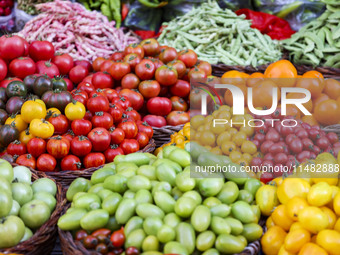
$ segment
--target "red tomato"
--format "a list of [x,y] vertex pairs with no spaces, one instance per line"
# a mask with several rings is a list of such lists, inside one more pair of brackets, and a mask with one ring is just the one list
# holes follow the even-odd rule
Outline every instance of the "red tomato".
[[9,70],[12,75],[21,79],[24,79],[26,76],[34,74],[36,71],[36,66],[34,62],[31,58],[25,57],[22,57],[12,60],[9,66]]
[[142,80],[149,80],[153,78],[156,70],[154,63],[151,60],[145,59],[140,62],[140,63],[136,65],[135,70],[136,75]]
[[164,65],[164,64],[161,60],[157,59],[159,58],[149,57],[144,58],[147,59],[151,60],[154,64],[156,69],[159,68],[159,67]]
[[51,79],[55,77],[60,75],[60,73],[57,66],[54,64],[48,61],[38,61],[36,64],[36,70],[38,74],[47,74]]
[[121,81],[121,85],[123,89],[137,89],[137,88],[140,83],[140,81],[136,74],[130,73],[124,76]]
[[170,87],[170,90],[171,94],[176,96],[183,97],[183,98],[188,96],[190,92],[190,84],[186,81],[182,80],[178,80],[174,85]]
[[80,119],[82,120],[76,120],[72,121],[71,126],[72,131],[73,131],[76,136],[85,135],[86,135],[90,132],[92,128],[92,122],[84,119]]
[[5,88],[7,88],[8,84],[12,82],[13,81],[21,81],[22,83],[22,80],[18,78],[14,78],[10,77],[8,78],[7,78],[1,81],[0,86],[0,87]]
[[297,138],[295,138],[289,143],[288,144],[290,151],[294,153],[295,154],[299,154],[303,149],[303,145],[301,139]]
[[176,69],[172,67],[166,66],[161,66],[156,70],[155,75],[156,80],[162,85],[165,86],[169,86],[174,85],[177,81],[178,75]]
[[4,80],[4,79],[7,75],[7,70],[8,72],[7,65],[0,57],[0,81]]
[[94,128],[97,127],[101,127],[107,129],[108,129],[113,126],[113,119],[111,115],[109,113],[105,112],[96,112],[93,117],[91,121]]
[[98,57],[93,61],[92,66],[94,71],[96,72],[100,71],[101,66],[106,60],[106,59],[102,57]]
[[141,120],[141,115],[135,110],[131,107],[130,107],[126,109],[125,113],[128,117],[132,119],[136,122]]
[[158,54],[159,54],[160,50],[160,46],[157,40],[153,38],[151,38],[143,40],[140,44],[143,48],[144,50],[145,56],[154,56]]
[[126,138],[130,139],[131,138],[135,138],[138,132],[138,128],[135,122],[130,120],[125,120],[120,123],[119,122],[118,128],[120,128],[124,131],[125,137]]
[[16,36],[6,35],[1,37],[0,42],[0,57],[7,60],[10,60],[23,56],[25,51],[25,46],[23,38]]
[[139,132],[143,132],[143,133],[147,134],[150,140],[153,136],[153,130],[151,126],[146,122],[145,121],[137,124],[138,130]]
[[77,157],[73,155],[68,155],[62,159],[61,164],[61,170],[63,171],[67,170],[76,171],[81,169],[81,160]]
[[157,97],[159,94],[161,90],[161,86],[160,85],[157,81],[153,80],[146,80],[148,81],[143,81],[139,84],[138,89],[144,98],[150,98]]
[[170,98],[172,105],[172,109],[170,110],[175,111],[184,111],[184,112],[188,110],[188,106],[185,100],[184,99],[177,96],[174,96]]
[[268,132],[266,134],[266,138],[264,139],[269,140],[270,140],[274,142],[279,142],[280,138],[280,136],[279,132],[275,129],[273,128],[269,128]]
[[103,72],[109,72],[109,71],[111,67],[114,62],[111,60],[106,60],[101,64],[100,69],[100,71]]
[[167,63],[172,61],[176,59],[177,57],[177,52],[175,48],[171,47],[167,47],[166,49],[161,50],[161,52],[159,56],[159,58],[163,63],[167,64]]
[[137,91],[128,89],[122,89],[119,93],[120,96],[123,96],[127,98],[131,103],[131,107],[137,111],[141,109],[143,105],[144,101],[142,94]]
[[70,80],[75,84],[78,84],[83,81],[83,79],[87,76],[89,72],[87,68],[81,65],[76,65],[78,66],[75,66],[70,70],[69,75]]
[[150,126],[155,127],[162,127],[166,125],[167,124],[165,118],[161,116],[153,115],[147,115],[143,118],[143,122],[147,122]]
[[316,140],[316,144],[320,149],[325,150],[331,145],[328,139],[326,138],[328,137],[320,137],[320,138]]
[[47,172],[51,172],[55,170],[57,163],[56,159],[52,156],[48,154],[41,154],[37,160],[37,169],[41,171]]
[[127,47],[125,48],[124,53],[126,55],[133,53],[138,55],[141,57],[139,58],[144,58],[144,50],[142,46],[136,43],[135,44],[131,44]]
[[92,113],[98,112],[100,111],[107,112],[109,109],[110,108],[108,99],[106,97],[95,94],[93,96],[89,98],[86,105],[88,110]]
[[88,134],[87,138],[88,137],[92,144],[92,150],[101,152],[106,150],[109,146],[111,141],[111,137],[109,132],[106,129],[102,128],[95,128]]
[[132,105],[130,101],[129,102],[128,97],[119,95],[119,97],[115,97],[112,101],[112,104],[118,105],[122,107],[123,110],[125,110],[129,107],[132,107]]
[[110,56],[110,60],[117,61],[122,60],[124,57],[124,52],[120,51],[118,51],[114,53]]
[[15,140],[8,145],[7,149],[7,153],[13,156],[16,155],[22,155],[27,153],[26,145],[17,140]]
[[172,106],[172,102],[168,98],[162,97],[155,97],[148,100],[147,105],[148,112],[155,115],[164,116],[168,115],[171,111]]
[[273,173],[268,172],[264,172],[261,174],[260,181],[266,184],[267,183],[274,179]]
[[147,144],[148,145],[150,139],[149,138],[147,134],[143,132],[139,132],[137,135],[136,140],[138,141],[139,145],[140,148],[144,148]]
[[111,127],[109,130],[111,138],[111,145],[116,144],[120,144],[125,138],[125,134],[123,130],[124,129]]
[[47,41],[35,41],[31,43],[29,47],[29,54],[32,59],[36,62],[41,60],[46,61],[53,59],[54,55],[54,48],[53,44]]
[[109,113],[112,117],[113,118],[113,122],[116,123],[121,121],[123,113],[123,108],[118,104],[110,104]]
[[140,255],[140,253],[138,249],[138,248],[131,246],[132,247],[128,247],[125,252],[126,254],[127,255]]
[[112,77],[116,80],[120,80],[126,75],[131,72],[130,64],[126,62],[113,62],[109,69],[109,72]]
[[84,91],[88,94],[90,94],[90,93],[95,91],[95,87],[91,84],[87,82],[82,82],[78,85],[77,89],[83,91]]
[[134,71],[136,66],[136,65],[140,63],[142,59],[140,56],[140,55],[133,53],[129,53],[131,54],[127,54],[124,58],[124,62],[127,62],[130,66],[131,70]]
[[63,78],[64,82],[65,81],[67,85],[67,91],[72,91],[74,88],[74,86],[71,80],[67,78]]
[[184,50],[180,52],[179,52],[178,56],[178,60],[180,60],[189,68],[195,65],[197,61],[197,55],[193,50],[187,49],[189,50]]
[[51,117],[47,119],[54,127],[54,135],[60,135],[64,134],[68,131],[69,127],[69,121],[65,115],[59,114],[53,114],[52,117]]
[[47,152],[55,158],[58,159],[60,159],[64,157],[69,153],[70,147],[70,143],[66,138],[59,136],[52,136],[47,143],[46,150],[47,148]]
[[85,67],[88,71],[89,73],[92,72],[92,66],[90,62],[86,60],[76,60],[75,62],[74,60],[74,65],[77,66],[81,66]]
[[121,147],[125,155],[128,154],[136,152],[139,150],[139,144],[137,140],[133,139],[124,139],[124,140],[120,145],[120,149]]
[[112,243],[114,247],[121,247],[123,246],[125,242],[125,237],[124,230],[122,227],[120,230],[114,231],[110,238],[110,240]]
[[311,152],[309,151],[304,151],[300,152],[296,157],[296,160],[301,163],[305,161],[310,159],[311,157]]
[[177,60],[172,61],[168,63],[168,66],[172,67],[177,70],[178,78],[182,78],[186,73],[187,68],[186,67],[186,66],[182,61],[177,59]]
[[52,61],[58,68],[60,72],[60,74],[65,75],[67,75],[74,66],[74,62],[72,57],[69,54],[65,53],[66,54],[56,55],[52,60]]
[[94,167],[98,167],[105,164],[105,157],[103,153],[98,153],[99,152],[95,153],[90,153],[83,159],[83,163],[86,169],[89,168]]
[[190,70],[188,74],[188,77],[190,81],[192,80],[196,80],[205,79],[207,78],[206,72],[196,67],[195,67],[191,69]]
[[113,88],[114,86],[114,81],[112,77],[107,73],[103,72],[98,72],[94,74],[92,78],[92,83],[95,88],[105,89],[106,88]]
[[44,139],[40,138],[32,138],[27,144],[27,149],[28,153],[32,155],[33,157],[37,158],[42,154],[46,152],[46,143]]
[[87,120],[91,121],[93,116],[93,114],[89,111],[88,110],[85,114],[84,119]]
[[336,133],[332,132],[328,132],[330,133],[326,133],[328,134],[326,135],[328,140],[329,140],[330,143],[334,145],[335,143],[339,142],[339,139]]
[[70,147],[72,154],[73,154],[79,157],[83,157],[90,153],[92,149],[92,144],[89,139],[85,136],[78,136],[74,138],[73,138],[71,142],[70,143]]
[[112,145],[110,145],[110,147],[104,152],[105,158],[107,163],[113,162],[115,157],[118,155],[124,155],[124,153],[122,149],[116,144]]
[[199,60],[196,65],[198,69],[203,70],[207,76],[210,76],[212,73],[212,69],[211,64],[205,61],[203,61]]
[[68,132],[62,135],[62,137],[66,139],[70,142],[71,142],[74,137],[74,134],[72,130],[69,130]]
[[32,169],[36,169],[36,161],[34,157],[30,154],[24,154],[20,156],[16,159],[16,164],[32,168]]
[[24,52],[23,56],[28,56],[29,54],[29,43],[23,38],[21,38],[24,44]]
[[173,112],[169,113],[166,119],[168,125],[175,126],[184,124],[190,121],[190,118],[189,113],[185,112],[177,111],[171,111]]
[[112,101],[114,97],[118,97],[118,92],[116,90],[108,88],[107,88],[103,89],[104,96],[105,95],[108,99],[110,103]]

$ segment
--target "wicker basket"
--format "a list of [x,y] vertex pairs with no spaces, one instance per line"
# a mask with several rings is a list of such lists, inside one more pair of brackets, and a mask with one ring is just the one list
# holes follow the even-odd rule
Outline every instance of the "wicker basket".
[[[82,178],[90,179],[93,173],[94,172],[98,169],[102,167],[102,166],[98,167],[94,167],[82,170],[76,171],[70,171],[50,172],[46,172],[46,176],[47,175],[55,180],[59,183],[61,183],[64,188],[66,188],[71,184],[73,180],[79,177],[84,177]],[[147,146],[140,151],[141,152],[148,152],[152,153],[155,149],[156,145],[153,139],[152,139]],[[34,170],[36,172],[40,172],[35,170]]]
[[337,134],[340,139],[340,124],[334,124],[336,125],[332,125],[324,127],[321,129],[324,130],[326,132],[333,132]]
[[180,131],[183,127],[185,125],[172,126],[168,126],[170,125],[159,128],[157,127],[153,127],[154,132],[153,137],[154,140],[157,148],[169,142],[170,142],[171,138],[169,137],[174,133]]
[[[63,189],[61,185],[57,183],[57,192],[56,197],[57,203],[56,207],[49,220],[38,229],[30,239],[26,241],[21,243],[14,247],[5,249],[0,249],[0,253],[12,253],[30,255],[43,255],[50,254],[53,249],[57,236],[57,222],[61,214],[66,203],[66,199],[64,199],[64,194]],[[32,181],[36,180],[40,178],[48,178],[45,173],[41,172],[37,174],[32,170]]]

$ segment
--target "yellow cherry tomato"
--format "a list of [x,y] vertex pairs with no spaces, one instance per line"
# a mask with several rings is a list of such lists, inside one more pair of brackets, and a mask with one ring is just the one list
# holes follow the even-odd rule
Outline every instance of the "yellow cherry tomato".
[[310,232],[315,234],[327,228],[329,224],[329,222],[327,214],[323,212],[320,208],[312,206],[308,206],[300,211],[298,215],[298,219],[301,224],[302,224],[304,228]]
[[251,141],[246,140],[246,141],[243,142],[241,147],[241,151],[244,153],[246,153],[253,154],[257,152],[257,148],[255,144]]
[[226,141],[228,142],[224,142],[221,147],[221,149],[223,153],[224,154],[228,156],[233,152],[236,150],[236,146],[234,142],[230,141]]
[[196,115],[192,117],[190,121],[191,125],[191,126],[193,129],[197,129],[205,123],[205,117],[201,115]]
[[244,141],[246,141],[247,137],[245,133],[240,131],[241,132],[236,133],[232,138],[232,141],[239,147],[241,146]]
[[233,139],[233,137],[238,133],[238,130],[237,129],[232,127],[233,128],[229,128],[228,131],[231,135]]
[[164,149],[161,147],[158,148],[154,151],[154,155],[158,156],[157,155]]
[[297,229],[304,229],[301,223],[299,222],[294,222],[291,226],[289,230],[289,232],[291,232]]
[[277,187],[276,187],[272,185],[262,185],[258,190],[255,195],[256,203],[259,207],[261,211],[262,214],[266,216],[270,216],[273,210],[279,203],[277,196]]
[[231,109],[231,107],[227,105],[223,105],[219,107],[219,111],[222,112],[226,112],[224,111],[229,112]]
[[83,119],[85,115],[86,111],[86,110],[85,106],[81,103],[77,101],[75,101],[68,104],[65,109],[65,114],[68,119],[72,121],[72,120]]
[[215,118],[211,115],[210,115],[206,117],[204,123],[202,124],[206,123],[209,123],[213,121],[214,119]]
[[272,219],[271,217],[272,216],[268,217],[266,221],[266,226],[268,230],[269,228],[275,226],[275,224]]
[[20,114],[16,114],[16,115],[8,117],[6,121],[5,120],[5,124],[11,125],[17,128],[19,132],[21,132],[25,130],[28,126],[29,125],[25,122]]
[[298,197],[292,197],[286,204],[286,211],[289,218],[295,221],[299,220],[298,219],[298,213],[303,209],[308,206],[309,206],[306,200],[306,199]]
[[280,175],[280,177],[276,177],[276,178],[271,181],[276,184],[277,187],[281,185],[283,181],[283,179]]
[[330,185],[328,183],[324,182],[320,182],[315,184],[314,183],[310,189],[307,195],[307,200],[309,204],[315,206],[319,207],[324,205],[331,201],[332,197],[332,189]]
[[19,138],[20,142],[21,142],[26,145],[27,145],[28,142],[33,138],[34,138],[34,134],[33,136],[29,131],[29,129],[27,129],[25,130],[21,132],[20,131]]
[[334,198],[333,201],[333,207],[334,211],[336,214],[336,215],[340,216],[340,192],[338,192]]
[[287,178],[283,180],[282,184],[278,187],[277,194],[279,201],[283,204],[287,203],[289,199],[290,199],[296,196],[304,198],[306,198],[308,193],[310,189],[310,184],[306,181],[302,179],[296,178]]
[[230,132],[228,131],[226,131],[218,135],[216,142],[218,146],[220,146],[224,143],[228,141],[231,141],[231,137],[232,137]]
[[327,215],[329,224],[327,228],[329,229],[333,229],[336,222],[337,218],[335,214],[332,210],[325,206],[321,207],[320,209]]
[[236,162],[232,161],[235,163],[241,166],[248,166],[249,165],[247,161],[241,157],[241,158],[235,161]]
[[[228,124],[229,122],[229,121],[231,118],[231,113],[228,111],[221,111],[217,114],[216,118],[219,119],[228,120]],[[230,125],[229,123],[228,128]]]
[[203,131],[201,134],[201,138],[200,136],[199,140],[202,145],[213,146],[215,143],[215,135],[210,131]]
[[21,111],[21,115],[23,119],[26,123],[30,123],[33,119],[41,119],[45,118],[46,114],[46,108],[45,104],[43,104],[36,100],[35,101],[29,100],[30,101],[26,101],[22,106]]
[[278,255],[294,255],[294,254],[289,252],[285,249],[284,245],[282,245],[279,251]]
[[174,143],[178,144],[182,144],[185,140],[185,137],[183,135],[179,134],[176,136],[175,135],[174,142]]
[[294,254],[300,251],[300,250],[306,243],[310,242],[311,236],[311,235],[307,230],[303,229],[297,229],[293,231],[291,231],[289,232],[286,237],[284,243],[284,248],[289,252],[290,252]]
[[280,205],[278,206],[277,206],[271,216],[275,224],[276,225],[281,227],[286,231],[288,231],[293,223],[293,219],[292,221],[288,216],[286,212],[286,206],[284,205]]
[[277,255],[281,247],[284,243],[285,238],[287,234],[281,227],[277,226],[272,226],[274,227],[269,228],[266,233],[262,236],[261,241],[262,249],[265,255]]
[[254,133],[254,128],[249,126],[242,126],[240,129],[240,131],[245,133],[247,136],[248,137],[252,137]]
[[231,122],[232,120],[232,125],[237,128],[239,129],[241,127],[247,125],[247,121],[245,120],[245,116],[243,115],[235,115],[234,117],[233,115]]
[[248,164],[249,165],[252,160],[253,157],[248,153],[244,153],[242,156],[242,157]]
[[32,135],[45,139],[46,139],[52,136],[54,132],[54,126],[49,122],[43,119],[35,119],[31,121],[29,130]]
[[230,158],[232,162],[236,163],[236,161],[240,160],[242,157],[242,153],[237,151],[232,151],[229,155]]
[[218,155],[222,155],[222,152],[220,148],[219,147],[215,147],[211,149],[210,152],[211,152]]
[[331,255],[339,255],[340,253],[340,233],[334,230],[330,230],[326,229],[328,230],[323,230],[318,233],[316,240],[317,245],[318,245],[324,249]]
[[304,245],[299,252],[298,255],[328,255],[328,253],[322,248],[316,244],[312,243],[308,243]]

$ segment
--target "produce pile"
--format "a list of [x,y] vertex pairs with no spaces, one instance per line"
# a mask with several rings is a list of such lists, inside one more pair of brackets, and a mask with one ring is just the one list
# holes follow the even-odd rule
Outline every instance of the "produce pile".
[[95,11],[91,12],[85,9],[85,7],[78,3],[73,3],[69,1],[56,0],[52,2],[36,5],[37,11],[43,12],[28,22],[27,22],[23,30],[17,33],[29,42],[40,39],[52,42],[57,52],[63,53],[67,53],[76,60],[87,60],[92,61],[99,56],[107,58],[116,51],[122,50],[131,43],[135,43],[140,40],[131,32],[124,33],[124,29],[116,29],[114,21],[109,22],[107,17]]
[[5,1],[1,1],[0,4],[0,17],[3,16],[7,16],[11,14],[12,13],[12,9],[14,6],[14,1],[12,0],[9,0]]
[[38,10],[36,9],[36,5],[47,2],[51,2],[51,0],[18,0],[17,3],[18,1],[17,9],[21,10],[30,15],[36,15],[38,14]]
[[221,9],[216,2],[210,0],[184,15],[176,18],[168,23],[164,23],[165,27],[159,38],[160,44],[168,45],[180,50],[191,49],[197,53],[200,59],[207,61],[212,64],[220,62],[229,65],[240,65],[245,66],[250,65],[254,67],[276,61],[280,59],[282,54],[278,43],[266,35],[262,35],[259,30],[251,28],[251,22],[245,19],[244,15],[239,16],[227,9]]
[[[85,247],[91,250],[104,251],[116,250],[124,245],[126,249],[126,254],[137,254],[155,251],[151,254],[192,254],[195,250],[203,253],[241,253],[249,242],[253,242],[262,236],[262,227],[258,225],[260,214],[258,206],[252,205],[256,191],[261,185],[260,180],[243,178],[226,181],[222,178],[212,178],[198,179],[190,178],[190,154],[186,151],[174,146],[168,146],[163,149],[162,158],[157,158],[150,154],[137,153],[124,156],[116,156],[114,163],[96,171],[92,176],[90,181],[80,178],[75,180],[71,185],[67,193],[67,199],[72,202],[71,207],[59,220],[58,225],[64,231],[78,231],[74,238],[82,241]],[[121,236],[118,240],[116,231],[104,246],[95,233],[103,228],[108,228],[107,233],[118,230]],[[129,253],[132,248],[136,249],[136,253]],[[123,231],[118,229],[124,226]],[[88,231],[85,235],[83,230]]]
[[290,58],[294,63],[314,66],[322,66],[340,68],[339,59],[340,61],[340,46],[339,42],[340,34],[340,28],[339,24],[340,20],[340,2],[325,0],[323,2],[326,4],[327,10],[319,17],[300,29],[298,32],[284,42],[284,48],[289,50]]
[[47,178],[40,178],[31,183],[31,172],[28,168],[21,166],[12,167],[7,161],[0,159],[0,181],[1,185],[0,194],[1,205],[0,212],[1,221],[0,228],[0,249],[12,247],[31,238],[36,230],[38,230],[43,224],[49,220],[56,206],[56,197],[57,188],[55,182]]

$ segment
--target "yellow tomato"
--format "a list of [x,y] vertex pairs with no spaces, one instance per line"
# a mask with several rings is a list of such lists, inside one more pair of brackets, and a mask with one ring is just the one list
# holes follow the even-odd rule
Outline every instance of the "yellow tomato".
[[179,135],[175,136],[174,141],[174,143],[179,144],[183,143],[185,141],[185,137],[183,135],[177,134]]
[[229,156],[232,152],[236,150],[236,146],[234,142],[228,141],[226,142],[224,142],[221,147],[222,152],[226,155]]
[[50,123],[47,121],[43,119],[35,119],[31,121],[29,130],[32,135],[45,139],[46,139],[52,136],[54,132],[54,126]]
[[242,153],[237,151],[232,151],[229,155],[229,156],[231,160],[231,161],[236,163],[236,161],[240,160],[242,157]]
[[289,232],[286,237],[284,243],[284,248],[289,252],[294,253],[292,254],[299,252],[302,247],[307,243],[310,242],[311,236],[311,235],[307,230],[303,229],[297,229],[293,231],[291,231]]
[[319,232],[317,236],[316,243],[324,249],[331,255],[339,255],[340,253],[340,233],[334,230],[330,230],[326,229],[328,230],[323,230]]
[[61,111],[59,109],[52,107],[53,108],[49,108],[47,111],[47,115],[53,116],[51,115],[55,114],[61,114]]
[[334,226],[334,230],[338,231],[339,233],[340,231],[340,218],[338,218]]
[[213,146],[215,143],[215,135],[210,131],[204,131],[200,134],[202,134],[200,138],[199,139],[199,140],[202,145]]
[[340,216],[340,192],[334,197],[333,202],[333,208],[335,213],[339,216]]
[[282,184],[278,187],[277,194],[279,201],[283,204],[287,203],[289,199],[290,199],[296,196],[304,198],[306,198],[308,193],[310,189],[310,184],[306,181],[301,179],[295,178],[287,178],[283,180]]
[[323,212],[320,208],[312,206],[308,206],[300,211],[298,215],[298,219],[301,224],[302,224],[304,228],[310,232],[315,234],[327,228],[329,224],[329,222],[327,214]]
[[33,101],[38,103],[44,106],[46,110],[46,105],[43,100],[39,99],[34,99]]
[[224,111],[229,112],[231,108],[231,107],[227,105],[223,105],[219,107],[219,111],[222,112],[226,112]]
[[154,151],[154,155],[158,156],[157,155],[164,149],[161,147],[158,148]]
[[41,119],[45,118],[46,114],[46,106],[36,101],[28,100],[30,101],[26,101],[22,106],[21,110],[21,114],[23,119],[26,123],[30,123],[33,119]]
[[252,154],[256,153],[257,149],[256,145],[251,141],[250,141],[247,140],[242,143],[241,150],[243,153],[247,153]]
[[278,255],[294,255],[294,254],[289,252],[285,249],[284,245],[282,245],[279,251]]
[[298,254],[299,255],[328,255],[328,254],[324,249],[317,245],[313,243],[308,243],[303,246]]
[[320,208],[326,215],[327,215],[329,224],[327,228],[329,229],[333,229],[336,222],[337,218],[335,214],[332,210],[325,206]]
[[[228,122],[231,118],[231,113],[228,111],[220,111],[217,116],[216,118],[219,119],[228,120]],[[228,126],[229,128],[230,126],[230,122]]]
[[277,255],[281,247],[284,243],[285,238],[287,234],[281,227],[277,226],[272,226],[274,227],[269,228],[266,233],[262,236],[261,241],[262,249],[265,255]]
[[299,222],[294,222],[291,226],[289,230],[291,232],[298,229],[304,229],[301,223]]
[[81,119],[85,116],[86,110],[85,106],[81,103],[77,101],[75,101],[68,104],[65,109],[65,113],[66,117],[70,120],[74,120]]
[[272,216],[268,217],[266,221],[266,226],[268,230],[269,228],[275,226],[275,224],[272,219],[271,217]]
[[21,132],[25,130],[28,126],[28,124],[23,120],[21,115],[20,114],[16,114],[16,115],[8,117],[6,121],[5,120],[5,124],[11,125],[17,128],[19,132]]
[[237,129],[232,127],[233,128],[229,128],[228,131],[231,135],[232,139],[238,132],[238,130]]
[[266,216],[270,216],[273,210],[279,203],[277,196],[277,189],[275,186],[271,185],[264,185],[259,188],[255,195],[256,203],[259,207],[261,211],[262,214]]
[[201,115],[195,115],[197,116],[193,116],[190,121],[191,125],[191,126],[193,129],[197,129],[205,123],[205,117]]
[[211,152],[218,155],[222,155],[222,152],[220,148],[219,147],[215,147],[211,149],[210,152]]
[[176,133],[179,135],[180,135],[184,136],[183,129],[178,132]]
[[332,190],[332,198],[331,200],[326,206],[332,210],[333,210],[333,201],[336,195],[339,193],[340,189],[338,186],[331,186]]
[[246,119],[245,121],[245,116],[243,115],[236,115],[232,117],[231,122],[232,120],[232,125],[237,128],[239,128],[246,125],[247,123]]
[[244,159],[249,165],[250,163],[251,162],[253,157],[248,153],[244,153],[242,156],[243,160]]
[[286,231],[288,231],[293,223],[293,219],[292,221],[288,216],[286,212],[286,206],[284,205],[280,205],[278,206],[277,206],[271,216],[275,224],[276,225],[281,227]]
[[245,133],[247,136],[248,137],[252,137],[254,133],[254,128],[249,126],[242,126],[240,129],[240,131]]
[[328,183],[324,182],[319,182],[311,187],[307,195],[307,200],[309,204],[315,206],[319,207],[324,205],[331,201],[332,197],[332,189],[330,185]]
[[316,157],[315,162],[316,160],[316,162],[320,160],[321,161],[328,161],[333,163],[337,163],[337,161],[332,154],[327,152],[324,152],[320,154]]
[[283,181],[283,178],[281,177],[277,177],[271,181],[276,184],[277,187],[281,185]]
[[241,158],[235,161],[232,161],[235,163],[241,166],[248,166],[249,165],[247,161],[241,157]]
[[298,219],[298,213],[303,209],[308,206],[306,199],[298,197],[292,197],[286,204],[286,211],[289,218],[295,221],[299,220]]
[[227,131],[224,132],[218,135],[217,140],[217,142],[216,140],[218,146],[220,146],[224,143],[228,141],[231,141],[231,133]]
[[209,127],[209,131],[210,129],[214,134],[218,135],[226,131],[228,126],[226,125],[228,124],[220,124],[212,122],[211,122]]
[[29,129],[27,129],[25,130],[21,132],[20,132],[19,136],[19,140],[24,144],[27,145],[28,142],[33,138],[34,138],[34,134],[33,136],[29,131]]
[[241,132],[236,133],[232,138],[232,141],[239,147],[241,146],[244,141],[246,141],[247,137],[245,133],[240,131]]

